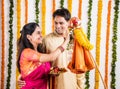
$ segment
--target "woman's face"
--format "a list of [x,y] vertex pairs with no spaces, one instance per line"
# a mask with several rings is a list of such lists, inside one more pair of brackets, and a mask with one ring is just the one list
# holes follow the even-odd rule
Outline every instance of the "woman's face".
[[35,31],[31,34],[33,35],[29,35],[28,38],[30,42],[34,45],[38,45],[38,44],[42,43],[42,36],[40,27],[36,27]]
[[68,31],[68,23],[64,18],[64,17],[59,16],[55,16],[54,20],[54,24],[56,32],[61,35],[66,32],[67,29]]

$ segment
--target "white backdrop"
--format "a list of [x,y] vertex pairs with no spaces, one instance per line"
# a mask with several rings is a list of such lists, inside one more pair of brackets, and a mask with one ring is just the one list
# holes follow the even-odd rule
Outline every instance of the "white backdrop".
[[[101,29],[101,38],[100,49],[101,47],[100,54],[100,71],[102,74],[102,75],[104,79],[105,60],[105,56],[106,36],[107,18],[107,12],[108,0],[103,0],[102,18]],[[17,18],[16,6],[17,0],[14,0],[14,11],[13,28],[14,37],[13,44],[13,49],[14,49],[12,62],[11,87],[10,89],[16,89],[16,68],[16,52],[17,44],[16,46],[17,36]],[[8,23],[9,19],[9,2],[8,0],[4,0],[5,2],[5,35],[4,33],[5,37],[5,72],[4,70],[5,76],[5,84],[6,86],[7,70],[8,50],[9,46],[8,41],[9,43],[9,33],[8,35],[9,25]],[[96,40],[97,22],[97,14],[98,6],[97,8],[98,2],[98,0],[93,0],[92,11],[92,23],[91,32],[91,36],[90,40],[93,45],[94,43],[94,47],[96,47]],[[119,72],[120,66],[120,57],[119,53],[120,47],[120,37],[119,39],[120,33],[120,17],[119,17],[118,22],[118,29],[117,36],[118,34],[117,47],[117,54],[116,71],[116,89],[119,89],[120,87],[120,75],[119,77],[120,71]],[[52,0],[46,0],[46,34],[52,32],[52,26],[51,28],[52,22]],[[109,57],[109,88],[107,89],[110,89],[110,84],[111,78],[110,73],[111,69],[112,53],[112,40],[111,42],[112,36],[112,30],[114,15],[114,8],[113,10],[114,4],[114,0],[112,1],[111,24],[110,34]],[[87,15],[88,5],[88,0],[82,0],[82,15],[81,19],[82,21],[82,25],[84,29],[85,32],[87,32],[87,25],[88,19]],[[35,0],[28,0],[28,22],[32,22],[35,21]],[[79,0],[73,0],[72,7],[72,14],[71,12],[72,17],[74,16],[78,16],[78,6]],[[25,8],[24,3],[25,3],[24,0],[21,0],[21,28],[25,23],[24,24],[25,20],[24,13]],[[94,80],[95,70],[92,70],[90,73],[90,89],[94,89]],[[1,25],[1,8],[0,9],[0,50],[1,48],[2,49],[1,45],[2,43],[2,39],[1,35],[2,30]],[[40,12],[39,17],[40,26],[41,24],[41,6],[42,0],[40,0],[39,7]],[[56,0],[56,9],[60,7],[60,0]],[[100,78],[100,88],[98,89],[104,89],[103,85]],[[67,8],[67,0],[64,0],[64,7]],[[95,48],[91,51],[95,59]],[[0,51],[0,67],[1,65],[1,58],[2,58],[1,54],[2,54],[1,50]],[[1,66],[0,68],[0,73],[1,71]],[[1,74],[0,76],[0,81],[1,79]],[[0,0],[0,2],[3,1],[1,0]],[[117,15],[120,16],[120,12],[119,15]],[[2,87],[1,85],[0,89]],[[119,7],[120,9],[120,4]],[[1,7],[1,3],[0,4]]]

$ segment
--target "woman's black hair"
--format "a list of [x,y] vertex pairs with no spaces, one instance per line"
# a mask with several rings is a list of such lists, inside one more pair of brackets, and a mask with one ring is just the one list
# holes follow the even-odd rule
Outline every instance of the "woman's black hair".
[[[21,52],[26,48],[29,48],[34,49],[34,47],[33,46],[27,38],[27,35],[31,35],[35,30],[37,26],[38,27],[40,26],[36,23],[33,22],[29,23],[25,25],[24,26],[22,29],[20,33],[21,33],[21,35],[18,41],[18,55],[17,66],[20,73],[20,64],[19,64]],[[39,52],[39,48],[38,46],[38,50]]]

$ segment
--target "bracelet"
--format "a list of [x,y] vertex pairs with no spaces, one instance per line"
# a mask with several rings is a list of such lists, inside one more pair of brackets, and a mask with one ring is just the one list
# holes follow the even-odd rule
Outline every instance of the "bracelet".
[[57,47],[59,48],[62,53],[65,49],[61,46]]

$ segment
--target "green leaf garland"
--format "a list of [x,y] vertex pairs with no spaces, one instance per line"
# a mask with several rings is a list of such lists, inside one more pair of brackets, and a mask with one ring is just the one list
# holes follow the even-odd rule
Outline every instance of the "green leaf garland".
[[[91,16],[92,4],[92,0],[89,0],[88,12],[86,13],[88,13],[88,17],[87,30],[87,37],[90,41],[90,36],[91,24]],[[86,72],[85,76],[86,80],[85,85],[85,89],[89,89],[90,86],[89,81],[89,72],[90,71]]]
[[111,77],[111,89],[116,89],[116,75],[115,71],[117,59],[117,51],[116,53],[117,45],[117,27],[118,19],[119,9],[119,5],[120,1],[118,0],[114,0],[115,2],[114,11],[114,15],[113,28],[112,27],[113,31],[112,42],[113,46],[112,44],[112,56],[111,69],[111,73],[110,71]]
[[38,23],[39,23],[39,12],[40,14],[39,8],[39,4],[40,0],[36,0],[35,5],[35,13],[36,17],[35,22]]
[[12,58],[13,60],[12,56],[13,52],[13,42],[12,44],[13,38],[13,16],[14,12],[13,9],[14,5],[13,0],[9,0],[10,2],[9,15],[10,20],[9,21],[9,29],[10,27],[9,34],[9,48],[8,61],[8,66],[7,64],[8,69],[8,73],[7,80],[6,89],[10,89],[10,85],[11,73],[11,72]]
[[60,8],[65,8],[63,7],[64,5],[64,0],[60,0]]

